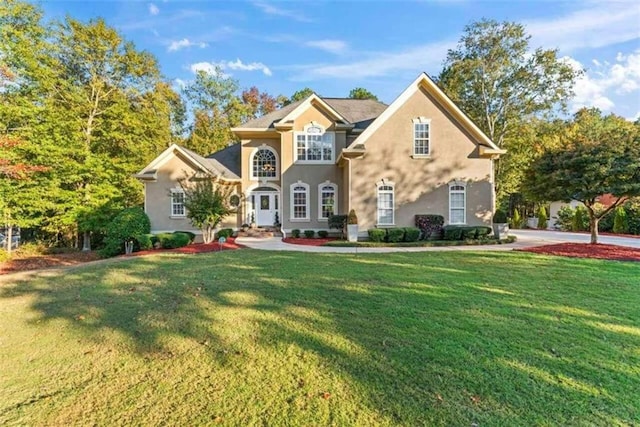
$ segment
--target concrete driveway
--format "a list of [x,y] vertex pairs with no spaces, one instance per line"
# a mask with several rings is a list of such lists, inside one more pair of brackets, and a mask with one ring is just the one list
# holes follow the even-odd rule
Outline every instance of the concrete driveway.
[[[425,247],[380,247],[370,248],[309,246],[289,244],[285,243],[278,237],[264,239],[245,237],[236,239],[236,243],[255,249],[270,250],[335,253],[373,253],[406,252],[451,251],[505,251],[558,243],[588,243],[590,239],[589,234],[579,233],[570,233],[554,231],[528,230],[511,230],[510,233],[516,236],[518,240],[514,244],[496,245]],[[600,243],[612,244],[640,248],[640,238],[609,236],[600,236]]]

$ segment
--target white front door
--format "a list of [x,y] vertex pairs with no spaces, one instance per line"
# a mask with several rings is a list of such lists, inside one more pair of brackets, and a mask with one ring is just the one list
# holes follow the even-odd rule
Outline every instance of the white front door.
[[277,211],[277,193],[272,192],[266,193],[258,192],[254,193],[255,199],[255,207],[254,205],[256,224],[259,226],[273,226],[275,221],[275,215]]

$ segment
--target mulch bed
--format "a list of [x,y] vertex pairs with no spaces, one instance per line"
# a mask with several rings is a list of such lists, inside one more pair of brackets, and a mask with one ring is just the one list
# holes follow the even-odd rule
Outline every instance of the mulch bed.
[[640,249],[608,244],[595,244],[573,243],[563,243],[534,247],[520,250],[540,254],[553,255],[571,257],[590,258],[611,260],[624,261],[633,261],[640,262]]
[[283,239],[282,238],[283,242],[290,244],[310,246],[321,246],[328,242],[338,240],[335,238],[310,238],[312,239],[304,238],[292,238],[288,237]]
[[[40,255],[21,258],[16,258],[6,262],[0,263],[0,275],[24,271],[36,270],[56,267],[71,266],[101,259],[100,254],[96,251],[90,252],[74,252],[52,255]],[[159,249],[136,252],[130,255],[122,255],[127,257],[165,253],[174,253],[193,254],[220,251],[220,246],[217,242],[208,244],[198,243],[175,249]],[[243,246],[235,243],[235,238],[228,238],[226,242],[222,246],[222,250],[233,250],[242,248]]]
[[0,263],[0,274],[7,274],[22,271],[36,270],[62,266],[71,266],[97,260],[101,258],[97,252],[73,252],[71,253],[31,256],[23,258],[17,258],[4,262]]

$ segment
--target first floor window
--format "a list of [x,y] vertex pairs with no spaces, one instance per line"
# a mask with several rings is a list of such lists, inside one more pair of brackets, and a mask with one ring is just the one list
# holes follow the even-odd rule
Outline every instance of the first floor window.
[[380,225],[394,225],[394,186],[387,183],[383,183],[378,186],[378,195],[377,214],[378,218],[377,223]]
[[302,183],[298,183],[291,186],[291,191],[292,219],[296,219],[300,220],[309,218],[309,189],[308,185]]
[[337,186],[334,184],[320,184],[319,189],[319,198],[320,218],[326,219],[337,212]]
[[454,183],[449,186],[449,209],[450,213],[449,224],[465,224],[466,222],[465,214],[466,194],[466,187],[462,184]]
[[186,213],[184,203],[184,193],[182,189],[172,189],[171,192],[171,216],[176,217],[181,217],[186,216]]

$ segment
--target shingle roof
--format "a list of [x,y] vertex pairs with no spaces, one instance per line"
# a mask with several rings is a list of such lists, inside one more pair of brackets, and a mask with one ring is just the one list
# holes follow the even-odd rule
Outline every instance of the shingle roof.
[[227,169],[231,173],[234,178],[239,178],[241,171],[241,143],[235,143],[227,147],[208,156],[207,155],[207,160],[216,161]]
[[[357,128],[363,129],[367,126],[386,109],[387,105],[374,100],[366,100],[343,98],[320,98]],[[274,127],[274,123],[285,117],[299,105],[304,101],[302,100],[293,103],[271,113],[242,124],[239,128],[254,128],[265,129]]]
[[[237,152],[237,160],[238,164],[236,168],[231,154],[227,151],[234,147],[233,145],[211,155],[206,158],[188,149],[180,147],[201,164],[207,167],[208,170],[218,176],[222,176],[229,179],[240,179],[239,174],[240,169],[239,148],[236,148]],[[228,166],[218,159],[221,159],[228,163],[231,167]]]

